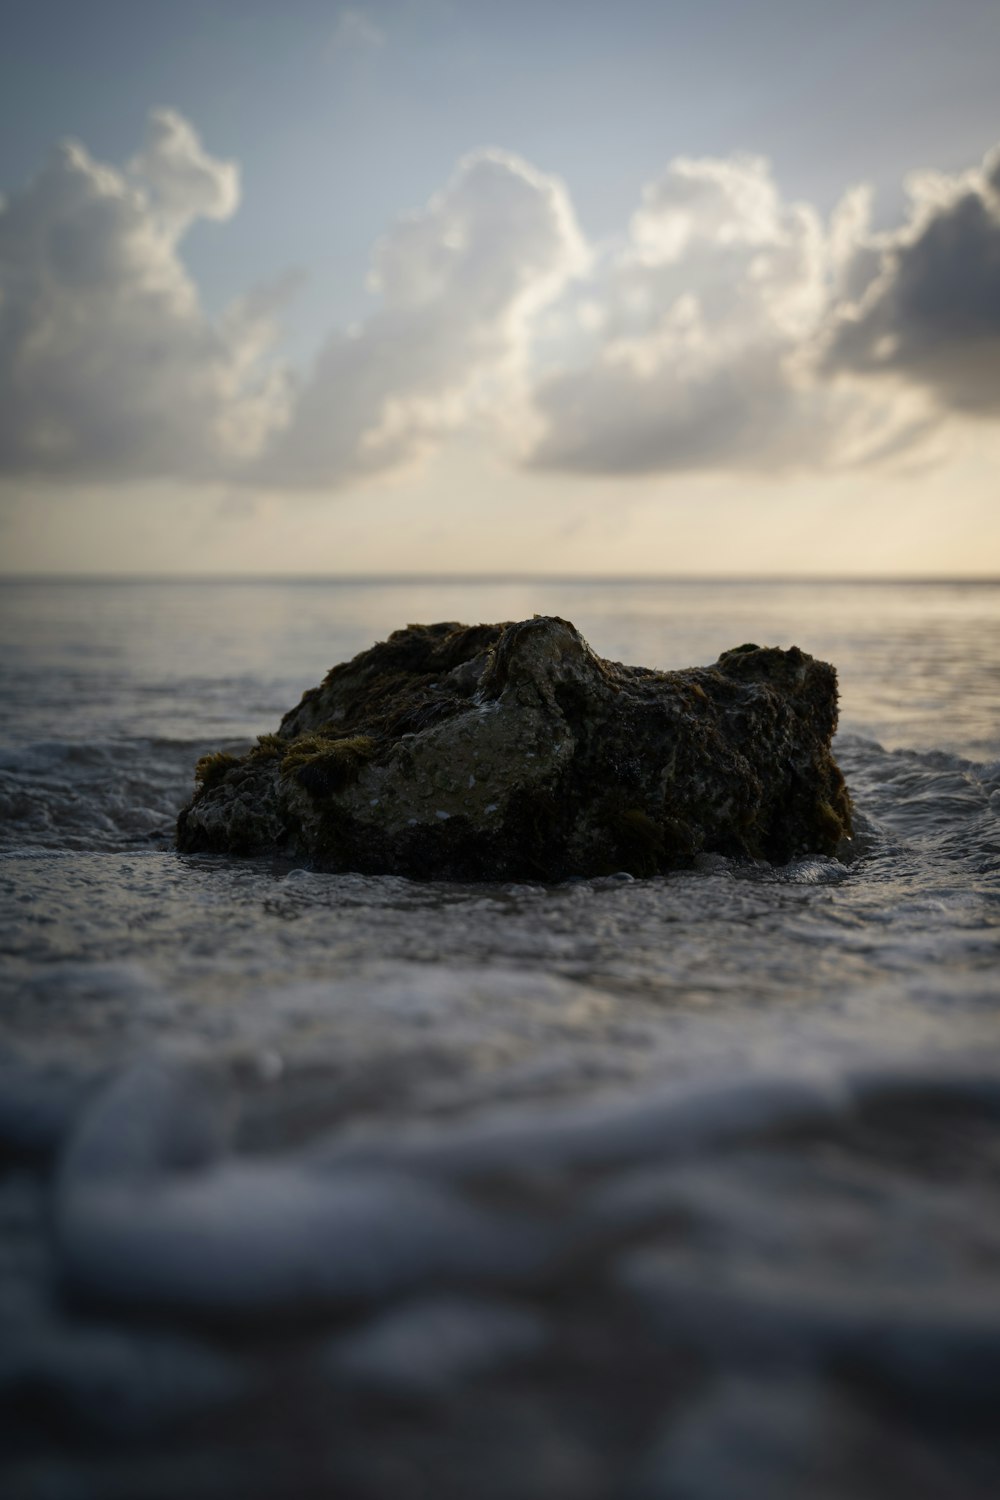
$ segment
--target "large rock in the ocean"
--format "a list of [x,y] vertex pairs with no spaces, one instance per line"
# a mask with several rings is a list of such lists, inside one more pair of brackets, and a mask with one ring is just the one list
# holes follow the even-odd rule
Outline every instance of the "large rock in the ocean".
[[607,662],[595,655],[572,624],[556,617],[538,617],[517,623],[468,627],[452,623],[408,627],[336,668],[242,758],[217,753],[198,762],[196,794],[177,821],[181,851],[269,852],[303,858],[326,870],[459,879],[557,879],[625,871],[646,876],[683,866],[703,851],[783,862],[805,853],[833,854],[850,831],[850,798],[829,749],[838,705],[835,670],[800,651],[741,645],[708,667],[668,672]]

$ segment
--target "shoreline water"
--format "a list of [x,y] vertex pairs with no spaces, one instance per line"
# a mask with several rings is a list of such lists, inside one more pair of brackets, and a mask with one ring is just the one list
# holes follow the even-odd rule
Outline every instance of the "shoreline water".
[[[998,1133],[1000,1106],[1000,725],[1000,592],[870,587],[863,613],[836,587],[628,589],[554,585],[547,592],[473,583],[27,588],[0,596],[0,687],[7,710],[2,758],[0,1117],[0,1434],[6,1450],[5,1494],[127,1500],[341,1494],[407,1500],[416,1492],[513,1500],[826,1495],[865,1500],[957,1493],[987,1500],[1000,1485],[994,1414],[1000,1387]],[[859,857],[770,867],[713,858],[670,877],[512,886],[426,885],[172,852],[169,831],[199,753],[264,732],[329,666],[410,617],[521,614],[526,603],[574,618],[606,656],[687,666],[745,638],[800,645],[841,668],[843,721],[836,749],[862,817]]]

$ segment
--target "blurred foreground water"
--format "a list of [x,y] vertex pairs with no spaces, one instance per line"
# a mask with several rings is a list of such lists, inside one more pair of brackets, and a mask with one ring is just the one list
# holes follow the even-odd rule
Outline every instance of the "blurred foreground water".
[[[1000,1492],[1000,714],[1000,586],[968,585],[451,583],[5,583],[0,597],[2,1017],[0,1036],[0,1493],[102,1500],[340,1496],[506,1500],[991,1497]],[[338,661],[409,621],[520,619],[537,611],[569,617],[603,656],[663,668],[705,663],[742,641],[800,647],[837,664],[843,699],[837,750],[860,816],[853,860],[804,859],[782,869],[705,857],[692,871],[645,882],[624,876],[545,887],[424,884],[173,853],[171,825],[204,750],[244,747]]]

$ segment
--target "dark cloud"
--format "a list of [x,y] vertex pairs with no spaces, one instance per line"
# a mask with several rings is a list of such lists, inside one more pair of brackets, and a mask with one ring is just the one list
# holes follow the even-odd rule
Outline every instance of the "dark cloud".
[[877,253],[877,267],[858,300],[835,309],[825,336],[823,366],[826,371],[846,371],[867,376],[890,375],[928,388],[942,407],[970,414],[991,416],[1000,411],[1000,152],[989,156],[982,170],[959,179],[916,178],[912,221],[900,231],[860,244],[858,253],[870,259]]
[[985,158],[983,167],[985,179],[994,193],[1000,194],[1000,145],[991,151]]

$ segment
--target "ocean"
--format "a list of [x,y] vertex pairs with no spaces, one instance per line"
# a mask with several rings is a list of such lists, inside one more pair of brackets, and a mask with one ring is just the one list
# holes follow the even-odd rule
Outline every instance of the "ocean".
[[[1000,1488],[1000,591],[996,583],[449,580],[8,580],[0,586],[0,990],[0,1492],[14,1500],[253,1500],[257,1497],[476,1500],[994,1500]],[[774,866],[703,856],[691,870],[644,881],[623,874],[556,885],[467,885],[320,873],[274,860],[177,855],[172,826],[206,750],[247,748],[335,664],[408,622],[520,620],[537,612],[571,619],[601,656],[662,669],[705,664],[736,644],[796,645],[838,667],[842,706],[835,748],[858,813],[852,855]]]

